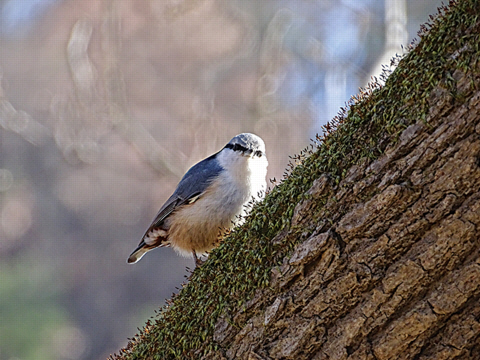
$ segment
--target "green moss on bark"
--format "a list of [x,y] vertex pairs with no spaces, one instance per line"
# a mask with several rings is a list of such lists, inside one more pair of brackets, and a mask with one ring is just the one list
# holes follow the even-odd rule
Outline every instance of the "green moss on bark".
[[[323,174],[329,174],[330,179],[337,184],[344,178],[349,168],[356,164],[378,158],[388,146],[396,141],[405,128],[418,121],[428,122],[431,93],[439,85],[451,94],[455,101],[462,101],[464,89],[457,89],[456,72],[460,71],[466,73],[478,70],[480,40],[479,5],[477,0],[465,0],[450,3],[449,7],[441,9],[438,16],[431,18],[431,22],[423,26],[419,34],[422,39],[399,63],[382,88],[376,83],[352,100],[349,111],[341,114],[325,127],[325,136],[318,140],[318,145],[294,158],[295,166],[281,184],[275,187],[261,204],[256,205],[246,223],[227,237],[221,245],[213,251],[206,263],[192,274],[189,282],[174,299],[131,340],[126,348],[111,358],[128,360],[139,359],[161,359],[188,358],[197,359],[218,347],[213,338],[214,327],[221,315],[229,318],[240,310],[259,288],[268,288],[272,269],[280,263],[298,243],[314,229],[290,229],[295,206],[303,199],[315,180]],[[328,216],[321,211],[322,207],[329,199],[326,194],[312,210],[312,216],[322,216],[321,221],[328,222]],[[289,229],[291,236],[287,236],[279,243],[271,241],[274,237],[285,229]],[[470,87],[479,86],[472,80]]]

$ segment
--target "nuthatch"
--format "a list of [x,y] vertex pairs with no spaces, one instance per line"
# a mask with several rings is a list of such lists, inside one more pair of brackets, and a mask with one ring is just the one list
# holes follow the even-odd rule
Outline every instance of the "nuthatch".
[[266,186],[266,175],[268,163],[265,154],[265,145],[262,139],[254,134],[243,133],[236,136],[221,150],[191,167],[181,180],[173,194],[161,208],[142,238],[141,242],[128,258],[127,263],[135,263],[141,259],[145,253],[158,247],[170,246],[180,254],[186,256],[194,256],[196,266],[200,263],[197,256],[206,253],[216,246],[227,229],[231,229],[241,221],[248,211],[245,205],[251,200],[263,197]]

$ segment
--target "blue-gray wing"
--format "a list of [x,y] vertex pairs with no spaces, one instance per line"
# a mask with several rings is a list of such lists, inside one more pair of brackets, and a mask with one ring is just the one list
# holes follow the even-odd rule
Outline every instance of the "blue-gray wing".
[[223,169],[218,163],[216,159],[217,153],[203,160],[190,168],[180,181],[175,191],[169,199],[165,203],[159,211],[152,223],[147,232],[154,228],[160,227],[166,217],[170,215],[178,207],[190,202],[194,199],[200,198],[213,179],[215,179]]

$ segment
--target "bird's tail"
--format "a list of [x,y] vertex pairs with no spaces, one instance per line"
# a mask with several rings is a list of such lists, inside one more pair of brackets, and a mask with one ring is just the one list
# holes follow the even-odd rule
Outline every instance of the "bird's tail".
[[138,246],[131,254],[127,260],[127,263],[132,264],[137,262],[149,251],[158,247],[170,246],[167,239],[168,235],[167,230],[160,228],[154,228],[148,230],[143,237],[142,240]]
[[127,263],[132,264],[136,263],[137,262],[149,251],[156,247],[156,246],[147,245],[143,240],[139,245],[130,255],[127,260]]

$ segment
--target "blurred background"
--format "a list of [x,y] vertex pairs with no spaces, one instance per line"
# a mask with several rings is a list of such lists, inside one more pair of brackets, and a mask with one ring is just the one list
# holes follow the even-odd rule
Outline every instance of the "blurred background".
[[0,0],[0,360],[103,359],[120,349],[184,281],[194,260],[183,259],[168,248],[151,252],[134,267],[125,262],[159,208],[174,189],[181,176],[193,164],[218,150],[237,133],[254,132],[266,141],[270,178],[281,179],[290,156],[299,153],[344,104],[398,53],[415,38],[420,27],[442,2],[435,0],[317,0]]

